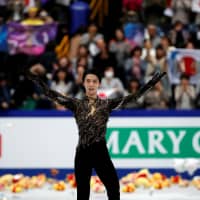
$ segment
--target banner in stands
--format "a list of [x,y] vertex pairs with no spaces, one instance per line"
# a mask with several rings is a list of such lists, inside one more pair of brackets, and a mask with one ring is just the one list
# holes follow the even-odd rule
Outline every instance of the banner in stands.
[[[199,157],[200,151],[200,134],[199,117],[125,117],[111,117],[108,124],[107,137],[107,145],[112,158],[116,167],[122,168],[141,167],[163,167],[161,168],[173,167],[173,158],[195,158]],[[0,117],[0,153],[1,151],[0,164],[1,168],[73,168],[75,150],[78,139],[78,130],[74,118],[68,117]]]
[[179,84],[180,80],[180,75],[183,73],[187,74],[190,78],[190,82],[195,85],[197,85],[199,84],[200,76],[200,50],[190,49],[174,49],[168,53],[168,62],[169,64],[168,73],[170,81],[173,84]]
[[39,55],[43,53],[45,49],[46,44],[54,39],[55,39],[57,31],[57,24],[55,23],[48,24],[36,26],[32,26],[24,25],[18,23],[10,22],[8,25],[8,35],[7,37],[8,41],[9,53],[12,54],[22,53],[30,55]]

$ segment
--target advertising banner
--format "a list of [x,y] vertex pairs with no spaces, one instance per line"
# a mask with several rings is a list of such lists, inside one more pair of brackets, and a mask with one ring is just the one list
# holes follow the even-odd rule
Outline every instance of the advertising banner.
[[[111,117],[108,123],[108,127],[106,136],[108,149],[116,167],[121,168],[144,167],[162,168],[173,167],[173,159],[178,158],[200,158],[200,134],[199,117]],[[74,118],[70,117],[0,117],[0,168],[73,168],[75,151],[78,140],[78,130]]]
[[107,142],[112,158],[117,158],[121,159],[126,158],[176,158],[185,158],[192,157],[199,158],[200,152],[200,147],[199,143],[200,139],[200,127],[192,128],[185,127],[173,128],[165,128],[159,127],[157,128],[153,127],[141,128],[133,127],[131,128],[109,128],[107,135]]

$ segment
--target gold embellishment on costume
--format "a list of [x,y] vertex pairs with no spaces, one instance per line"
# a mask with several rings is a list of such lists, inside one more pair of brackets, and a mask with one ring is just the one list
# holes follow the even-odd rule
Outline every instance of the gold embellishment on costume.
[[96,110],[96,106],[94,104],[96,103],[93,101],[91,101],[89,102],[90,112],[88,113],[88,117],[93,115],[94,114]]

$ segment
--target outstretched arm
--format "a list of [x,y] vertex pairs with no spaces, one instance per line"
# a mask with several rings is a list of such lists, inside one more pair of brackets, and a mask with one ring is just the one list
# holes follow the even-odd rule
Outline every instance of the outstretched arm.
[[28,79],[32,81],[39,87],[46,97],[53,101],[54,101],[60,104],[65,106],[69,109],[73,111],[76,109],[77,99],[68,97],[65,96],[56,91],[50,89],[46,83],[37,75],[33,74],[29,69],[26,74],[27,74]]
[[162,77],[166,75],[166,72],[160,73],[159,72],[155,74],[150,81],[149,81],[144,85],[140,88],[136,94],[130,94],[124,97],[113,99],[108,100],[108,102],[110,110],[122,108],[128,103],[132,101],[136,101],[149,90],[159,81],[160,81]]

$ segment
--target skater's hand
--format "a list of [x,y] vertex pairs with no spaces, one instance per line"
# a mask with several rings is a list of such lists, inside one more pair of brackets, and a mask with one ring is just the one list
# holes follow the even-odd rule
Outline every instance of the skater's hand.
[[35,75],[39,75],[40,76],[45,74],[46,72],[45,68],[40,64],[35,64],[37,65],[34,65],[29,69],[31,74]]

